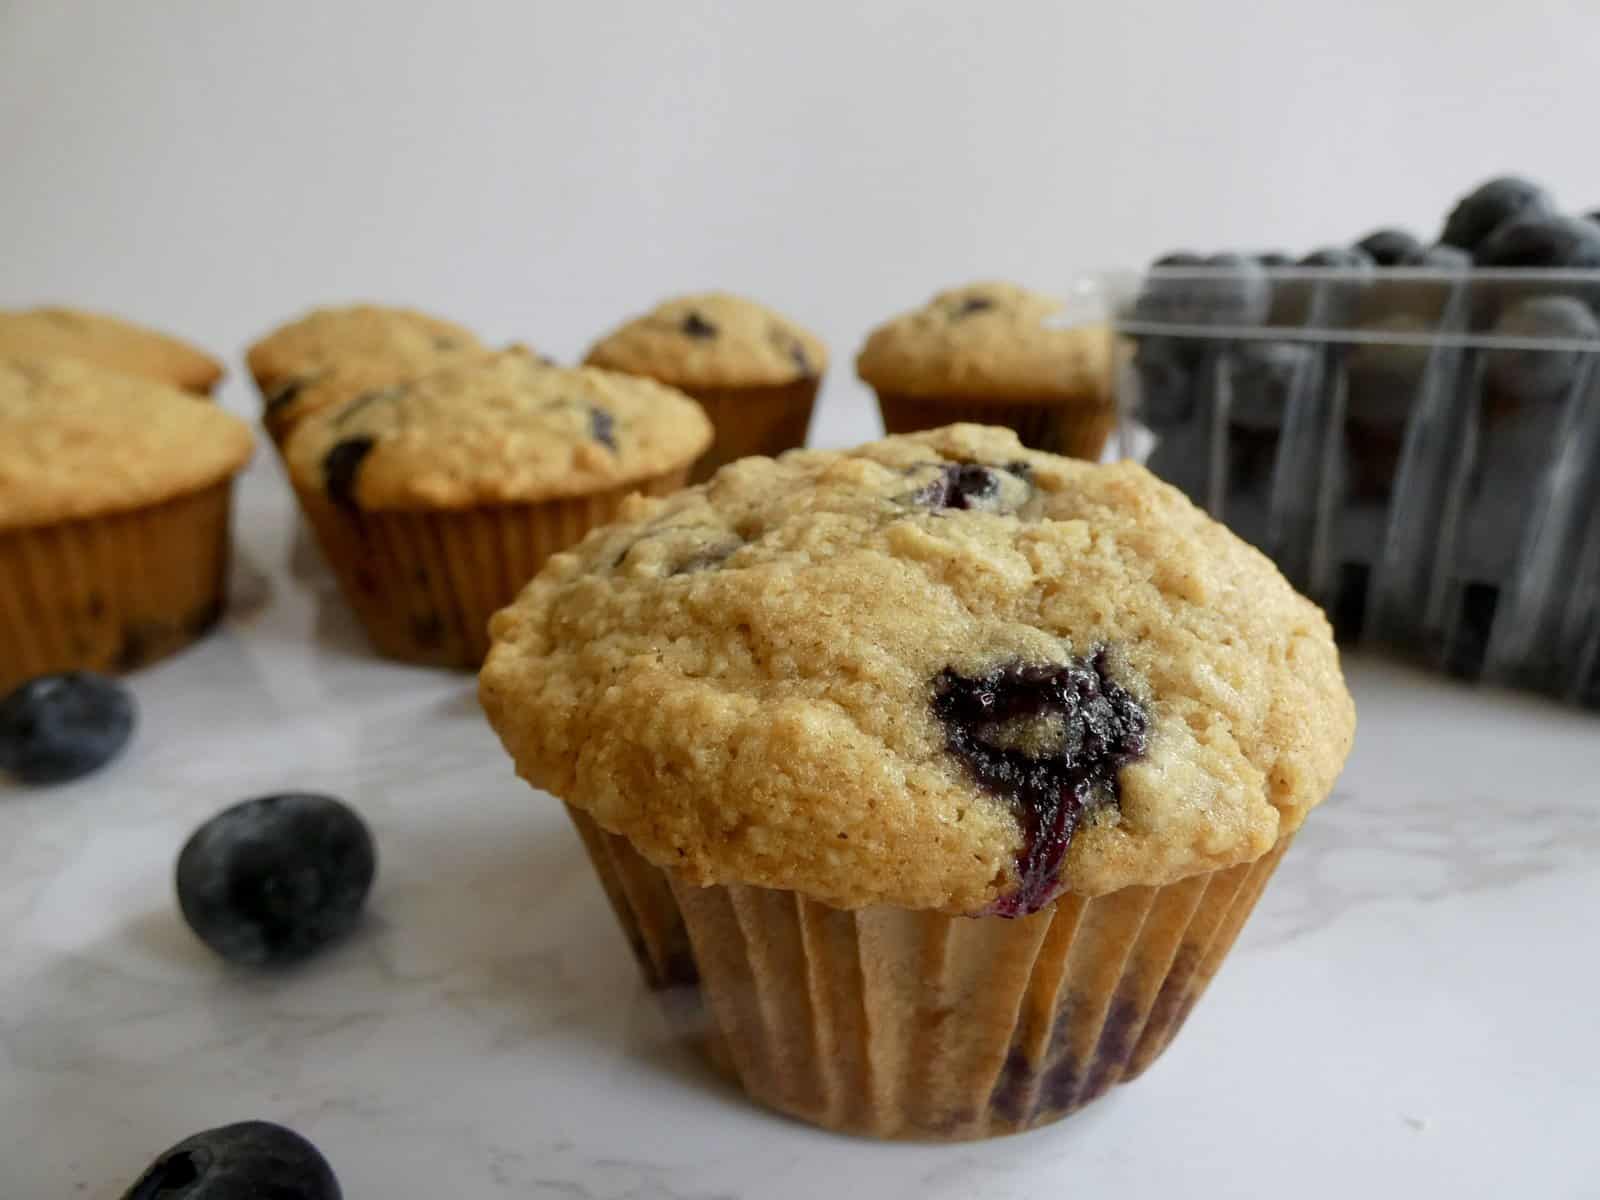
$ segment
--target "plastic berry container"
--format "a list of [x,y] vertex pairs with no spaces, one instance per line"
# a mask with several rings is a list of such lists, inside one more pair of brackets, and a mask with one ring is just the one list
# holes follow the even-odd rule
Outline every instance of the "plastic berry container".
[[1119,372],[1120,451],[1136,457],[1273,558],[1291,582],[1326,608],[1342,641],[1392,648],[1460,676],[1539,689],[1587,706],[1600,708],[1600,364],[1600,270],[1471,270],[1462,256],[1461,268],[1265,267],[1241,259],[1218,267],[1159,267],[1108,281],[1127,348]]

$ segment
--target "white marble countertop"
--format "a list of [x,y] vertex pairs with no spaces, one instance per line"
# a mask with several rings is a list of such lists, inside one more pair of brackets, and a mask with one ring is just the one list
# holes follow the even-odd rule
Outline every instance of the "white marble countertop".
[[[237,602],[223,632],[133,679],[142,723],[126,756],[101,774],[62,788],[0,792],[0,1198],[116,1197],[159,1149],[200,1128],[256,1116],[295,1126],[326,1152],[350,1197],[807,1198],[842,1180],[872,1198],[1355,1196],[1600,1196],[1600,936],[1600,719],[1526,697],[1479,691],[1377,660],[1349,663],[1362,721],[1356,750],[1337,793],[1310,821],[1207,997],[1170,1050],[1144,1077],[1056,1127],[1009,1140],[954,1146],[878,1145],[819,1132],[752,1107],[671,1038],[656,1000],[645,991],[565,815],[519,782],[477,710],[472,680],[374,660],[318,564],[299,549],[276,466],[264,454],[243,488]],[[288,974],[231,971],[190,936],[172,899],[172,865],[186,834],[218,807],[248,795],[286,789],[328,790],[353,802],[376,829],[381,863],[365,926],[340,947]]]

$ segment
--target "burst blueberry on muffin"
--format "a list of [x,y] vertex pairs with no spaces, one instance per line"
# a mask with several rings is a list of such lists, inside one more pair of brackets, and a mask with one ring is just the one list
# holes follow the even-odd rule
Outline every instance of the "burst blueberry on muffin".
[[479,355],[414,379],[318,409],[297,424],[284,450],[291,481],[346,595],[380,652],[404,660],[475,667],[487,651],[489,617],[516,594],[547,557],[611,516],[631,492],[665,493],[681,486],[691,464],[711,440],[710,425],[694,401],[656,383],[595,369],[564,369],[547,364],[524,349]]
[[717,432],[712,448],[698,463],[693,477],[704,480],[726,462],[752,455],[772,456],[804,444],[813,405],[827,362],[826,349],[818,338],[774,311],[751,300],[722,292],[678,297],[625,324],[596,344],[588,353],[587,364],[658,380],[691,396],[704,407]]
[[32,676],[66,669],[114,670],[130,668],[181,648],[214,624],[222,612],[226,581],[231,483],[250,458],[252,437],[240,420],[173,387],[66,359],[0,358],[0,603],[0,692]]
[[989,281],[939,293],[922,308],[897,317],[872,332],[856,360],[858,375],[875,390],[887,432],[895,434],[942,426],[955,420],[1009,426],[1028,447],[1097,460],[1115,424],[1113,392],[1114,343],[1109,326],[1098,322],[1062,323],[1063,304],[1054,298],[1007,283]]
[[630,500],[617,520],[556,557],[492,626],[494,644],[480,679],[481,700],[522,776],[567,803],[622,920],[655,982],[698,977],[716,1028],[715,1054],[759,1101],[828,1127],[882,1136],[953,1138],[1012,1132],[1058,1118],[1145,1068],[1167,1043],[1212,975],[1306,813],[1327,796],[1351,743],[1354,715],[1325,617],[1287,585],[1268,561],[1135,464],[1099,466],[1026,450],[1008,430],[956,426],[837,452],[746,460],[671,498]]

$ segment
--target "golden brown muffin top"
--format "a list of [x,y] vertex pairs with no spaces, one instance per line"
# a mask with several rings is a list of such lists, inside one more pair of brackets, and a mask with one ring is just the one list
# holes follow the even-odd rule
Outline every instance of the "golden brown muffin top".
[[198,394],[208,394],[225,374],[221,364],[201,350],[178,339],[116,317],[59,307],[43,307],[30,310],[0,311],[0,356],[18,356],[67,358],[170,385]]
[[1025,450],[1010,431],[961,424],[839,452],[801,451],[731,464],[709,482],[663,500],[631,499],[619,520],[557,556],[491,625],[494,644],[480,678],[481,701],[521,774],[696,884],[735,883],[794,890],[837,906],[892,905],[957,913],[1021,913],[1044,905],[1062,888],[1092,896],[1130,885],[1156,885],[1259,858],[1327,795],[1350,747],[1355,718],[1327,621],[1265,558],[1134,463],[1100,466]]
[[314,375],[343,360],[358,358],[379,358],[393,361],[399,369],[413,374],[447,364],[460,356],[481,353],[485,348],[473,332],[454,322],[412,309],[368,304],[317,308],[268,334],[249,348],[246,360],[261,393],[269,399],[282,387]]
[[160,502],[207,487],[242,469],[250,457],[253,439],[245,422],[177,388],[73,360],[0,356],[0,530],[119,512]]
[[686,396],[652,381],[596,369],[557,367],[519,347],[447,367],[395,386],[363,394],[308,415],[292,432],[285,452],[291,474],[301,491],[323,492],[335,503],[373,510],[456,509],[488,504],[524,503],[623,487],[688,466],[711,444],[712,427],[700,407]]
[[820,339],[773,310],[751,300],[716,291],[674,298],[621,326],[590,349],[585,362],[589,365],[640,375],[682,388],[775,386],[820,376],[827,367],[827,351]]
[[1004,282],[982,282],[938,293],[922,308],[898,316],[872,332],[856,359],[858,375],[878,392],[914,396],[952,396],[1050,399],[1059,397],[1104,400],[1112,388],[1114,338],[1104,323],[1058,324],[1064,305],[1057,299]]

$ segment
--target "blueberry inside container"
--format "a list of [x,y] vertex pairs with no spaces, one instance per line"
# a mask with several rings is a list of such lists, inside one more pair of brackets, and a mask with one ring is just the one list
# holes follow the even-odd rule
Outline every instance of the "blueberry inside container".
[[1322,604],[1343,641],[1383,646],[1463,677],[1534,688],[1600,708],[1600,322],[1600,270],[1475,269],[1444,256],[1421,267],[1379,267],[1364,255],[1324,252],[1297,266],[1268,265],[1238,256],[1167,259],[1144,273],[1112,276],[1107,284],[1127,346],[1118,383],[1122,454],[1134,456],[1274,559],[1292,583]]

